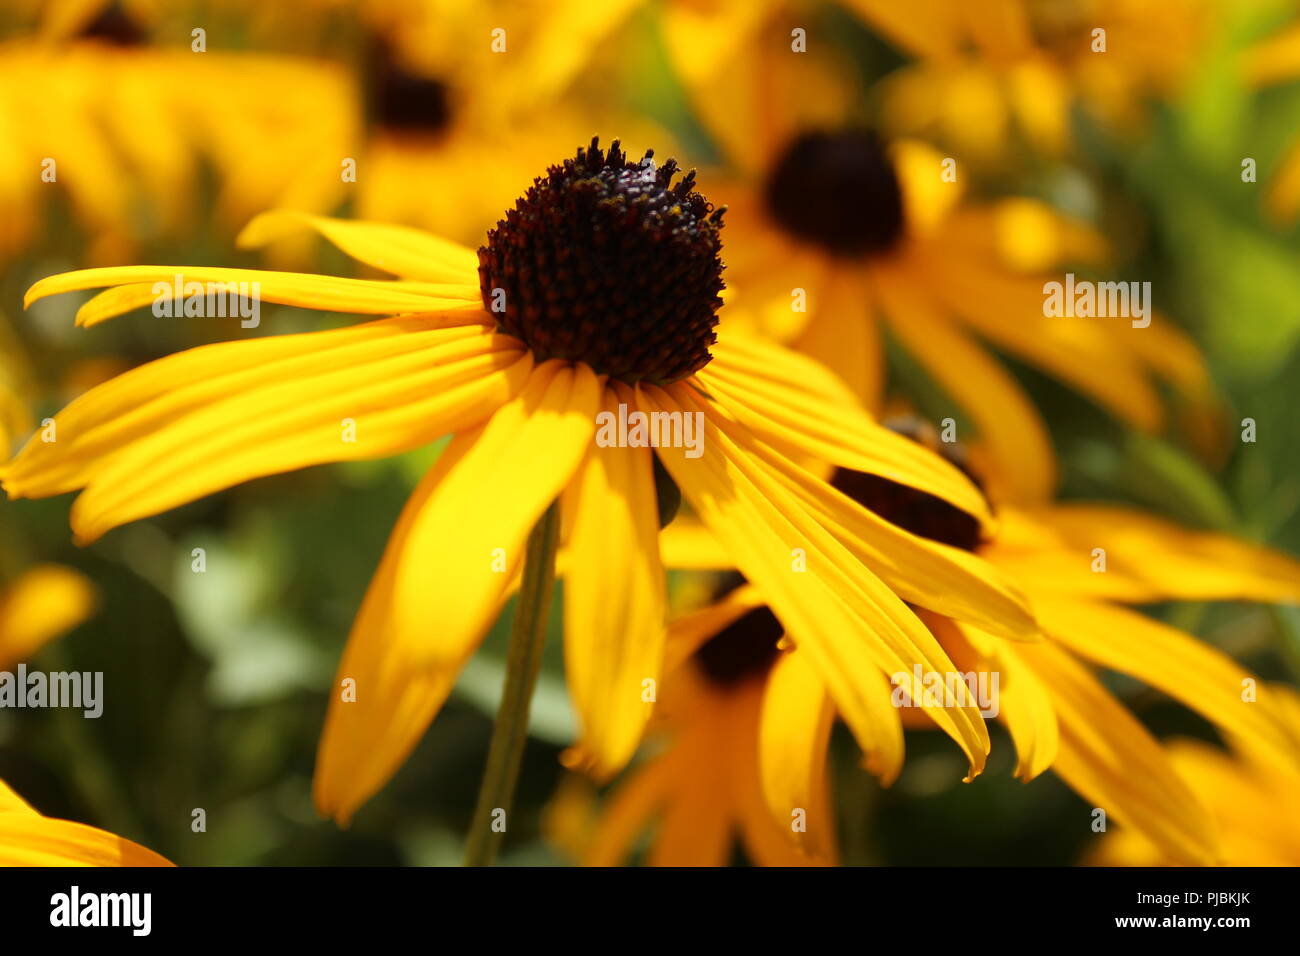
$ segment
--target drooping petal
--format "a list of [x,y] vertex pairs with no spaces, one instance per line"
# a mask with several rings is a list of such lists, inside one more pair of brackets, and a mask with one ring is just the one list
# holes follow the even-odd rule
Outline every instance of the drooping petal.
[[[570,522],[567,542],[568,560],[564,583],[566,680],[583,730],[574,760],[600,778],[619,770],[634,753],[652,709],[653,694],[647,695],[647,680],[654,689],[660,680],[665,638],[665,584],[657,548],[658,525],[651,449],[604,447],[592,446],[562,502]],[[617,417],[619,403],[632,408],[635,398],[627,386],[615,385],[604,390],[603,410]]]
[[947,462],[908,439],[874,422],[843,384],[828,376],[816,363],[774,346],[735,335],[717,346],[713,362],[695,376],[705,392],[762,440],[780,449],[788,448],[831,464],[884,477],[937,496],[987,523],[992,521],[985,500],[967,478]]
[[1102,602],[1038,597],[1034,605],[1044,627],[1054,639],[1095,664],[1129,674],[1162,691],[1201,714],[1228,735],[1251,741],[1254,747],[1271,747],[1284,757],[1295,755],[1290,739],[1265,707],[1260,706],[1254,694],[1244,692],[1260,682],[1225,654],[1183,632],[1131,610]]
[[1031,645],[1018,645],[1016,650],[1050,691],[1060,730],[1060,746],[1052,768],[1097,808],[1119,821],[1140,830],[1174,859],[1191,864],[1206,864],[1217,858],[1217,842],[1209,815],[1174,771],[1154,737],[1079,663],[1049,641]]
[[[763,695],[758,732],[758,761],[766,810],[791,834],[790,839],[805,841],[807,851],[824,857],[832,856],[835,839],[832,820],[823,818],[829,742],[834,719],[834,705],[816,672],[797,649],[781,654],[768,677]],[[806,830],[795,830],[791,826],[793,815],[801,811],[804,815]],[[900,739],[889,744],[901,751],[901,728]]]
[[[877,671],[912,676],[914,664],[926,672],[949,673],[953,668],[933,638],[901,601],[811,518],[797,501],[752,466],[749,457],[705,414],[704,455],[692,460],[679,448],[659,448],[659,456],[696,511],[733,556],[739,569],[760,591],[824,679],[841,713],[868,753],[877,746],[881,683]],[[933,719],[965,749],[974,774],[982,768],[989,741],[982,721],[969,706],[933,710]],[[666,390],[644,385],[642,394],[657,410],[704,413],[697,391],[680,383]]]

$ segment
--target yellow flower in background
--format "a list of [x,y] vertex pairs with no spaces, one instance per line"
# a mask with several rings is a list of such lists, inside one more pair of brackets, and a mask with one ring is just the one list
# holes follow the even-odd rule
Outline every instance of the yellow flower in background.
[[[700,668],[680,668],[666,677],[659,737],[667,738],[662,747],[632,768],[606,799],[596,820],[581,827],[582,865],[613,866],[629,861],[646,830],[654,830],[645,861],[652,866],[722,866],[730,864],[737,843],[752,863],[762,866],[830,865],[835,859],[834,836],[825,832],[831,818],[828,786],[819,790],[801,818],[789,814],[784,821],[774,817],[763,794],[757,749],[764,685],[760,678],[762,661],[751,661],[753,646],[739,648],[723,647],[700,658]],[[798,844],[790,836],[792,824],[808,827]],[[777,654],[773,644],[767,657]]]
[[[1265,88],[1300,80],[1300,22],[1294,22],[1246,51],[1243,69],[1246,81],[1256,88]],[[1265,199],[1267,210],[1278,223],[1292,225],[1300,215],[1300,140],[1291,144],[1280,160]]]
[[[601,776],[614,772],[632,756],[650,712],[644,684],[661,673],[664,609],[655,457],[737,565],[799,629],[802,648],[866,750],[875,747],[883,671],[952,669],[904,599],[1000,633],[1031,638],[1035,628],[1015,591],[971,556],[905,536],[836,493],[794,460],[812,456],[923,489],[984,521],[986,508],[977,490],[942,459],[874,423],[817,363],[741,334],[714,337],[721,281],[720,214],[695,190],[693,172],[674,184],[675,162],[629,161],[616,144],[605,152],[594,143],[540,178],[493,229],[479,253],[407,228],[275,213],[250,223],[243,244],[258,245],[309,226],[361,262],[402,278],[387,282],[232,269],[144,266],[88,270],[46,278],[29,290],[28,301],[67,291],[112,286],[81,306],[77,321],[89,325],[155,300],[155,282],[259,283],[261,301],[392,317],[340,330],[205,346],[143,366],[85,394],[57,416],[58,443],[31,442],[0,474],[11,497],[43,497],[81,489],[70,518],[79,541],[249,479],[325,462],[388,456],[454,435],[405,508],[358,616],[337,676],[356,682],[354,702],[333,694],[319,753],[315,797],[321,811],[344,821],[387,780],[413,748],[506,599],[530,528],[558,496],[564,521],[567,677],[583,734],[572,761]],[[649,447],[596,432],[634,412],[694,430],[699,441]],[[969,707],[935,711],[934,720],[961,743],[975,774],[983,764],[988,739],[979,713]]]
[[1056,484],[1056,464],[1047,426],[1026,393],[987,348],[993,346],[1070,385],[1125,423],[1149,432],[1161,428],[1166,410],[1156,382],[1172,385],[1198,439],[1210,442],[1215,402],[1207,370],[1194,344],[1164,315],[1087,317],[1045,315],[1046,281],[1066,278],[1046,271],[1060,261],[1096,260],[1103,248],[1093,231],[1064,219],[1044,204],[1023,198],[969,206],[962,201],[966,176],[929,147],[909,140],[887,146],[854,119],[842,71],[769,42],[741,58],[727,74],[724,95],[699,100],[700,112],[723,144],[736,175],[718,185],[718,200],[729,208],[728,276],[739,302],[760,313],[767,331],[818,359],[842,377],[876,411],[884,396],[884,339],[888,331],[967,415],[980,436],[980,452],[995,461],[991,492],[1028,501],[1047,500]]
[[151,850],[109,832],[80,823],[43,816],[20,797],[4,781],[0,780],[0,866],[13,867],[139,867],[172,866],[171,862]]
[[49,218],[49,196],[62,195],[91,241],[90,258],[102,261],[123,258],[141,238],[180,234],[195,211],[192,198],[206,166],[215,172],[218,216],[231,223],[246,221],[254,213],[273,206],[317,209],[337,195],[341,159],[355,140],[352,91],[337,66],[308,59],[213,49],[193,53],[188,35],[168,46],[148,47],[141,32],[114,5],[76,3],[79,15],[59,17],[64,5],[53,5],[48,12],[56,27],[0,45],[0,199],[7,211],[0,233],[0,255],[11,256],[40,235],[42,217]]
[[847,6],[917,60],[884,80],[884,125],[892,134],[932,136],[974,161],[1004,157],[1020,143],[1058,155],[1071,144],[1070,112],[1077,105],[1110,127],[1130,131],[1146,117],[1150,100],[1174,95],[1215,33],[1215,0],[990,0],[974,4],[959,0],[924,0],[899,4],[892,0],[847,0]]
[[[1057,503],[1023,507],[998,504],[999,533],[986,539],[974,518],[913,488],[840,469],[830,481],[837,490],[907,531],[978,555],[1008,575],[1027,594],[1046,641],[1007,642],[928,610],[921,614],[959,672],[976,674],[985,688],[999,675],[995,703],[1018,751],[1017,775],[1028,782],[1050,767],[1093,804],[1147,836],[1171,857],[1190,863],[1217,859],[1212,826],[1205,810],[1164,759],[1157,742],[1094,676],[1093,666],[1126,673],[1171,696],[1222,729],[1283,760],[1300,760],[1299,748],[1265,704],[1244,693],[1254,679],[1225,655],[1194,637],[1122,606],[1166,600],[1249,600],[1293,602],[1300,598],[1300,562],[1222,535],[1190,531],[1128,507]],[[757,750],[767,801],[776,820],[788,821],[795,808],[815,806],[825,785],[825,755],[834,709],[815,672],[802,661],[798,631],[769,609],[764,589],[748,584],[725,592],[716,603],[677,619],[670,627],[667,662],[690,661],[700,673],[711,674],[710,655],[748,661],[746,678],[763,686]],[[678,521],[664,530],[660,547],[668,568],[727,570],[734,566],[700,526]],[[902,768],[902,714],[894,709],[888,747],[867,755],[867,767],[889,784]],[[793,644],[778,654],[778,644],[787,634]]]
[[[1181,739],[1166,744],[1168,759],[1212,816],[1221,848],[1219,863],[1228,866],[1300,866],[1300,768],[1294,760],[1278,759],[1273,752],[1250,746],[1250,741],[1238,741],[1231,752],[1201,741]],[[1122,828],[1108,834],[1086,862],[1112,866],[1151,866],[1176,865],[1179,861],[1148,840],[1139,831]],[[1278,687],[1267,690],[1290,712],[1285,717],[1293,733],[1300,732],[1300,708],[1293,690]]]

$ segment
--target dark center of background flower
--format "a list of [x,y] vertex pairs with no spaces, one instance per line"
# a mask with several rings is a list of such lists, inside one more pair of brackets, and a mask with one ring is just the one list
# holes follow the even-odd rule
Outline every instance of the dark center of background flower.
[[[718,632],[697,650],[693,658],[705,677],[720,687],[733,687],[750,678],[766,674],[780,653],[777,645],[785,630],[768,606],[761,606],[749,611]],[[744,583],[744,577],[735,571],[725,575],[715,593],[719,599]]]
[[502,330],[523,340],[539,361],[554,357],[585,362],[598,372],[629,382],[670,383],[693,373],[709,363],[723,284],[720,236],[722,209],[715,209],[694,187],[694,171],[672,184],[679,167],[672,158],[657,167],[649,150],[641,161],[629,162],[616,139],[605,153],[593,138],[590,148],[580,148],[575,157],[549,169],[496,225],[479,251],[481,291],[485,308],[494,313]]
[[886,251],[900,239],[904,226],[902,196],[894,167],[875,135],[867,129],[855,128],[837,132],[819,131],[805,132],[794,139],[772,168],[764,192],[769,213],[784,230],[796,237],[818,245],[837,256],[856,257]]
[[375,125],[389,131],[409,134],[440,135],[450,127],[453,117],[451,92],[445,83],[433,77],[414,72],[401,64],[387,42],[377,41],[372,46],[367,78],[368,115]]
[[123,8],[119,3],[114,2],[107,5],[80,30],[79,38],[98,41],[115,46],[128,47],[144,45],[147,39],[145,32]]
[[[838,468],[830,481],[833,486],[879,516],[915,535],[973,552],[980,546],[980,526],[976,518],[949,503],[920,490],[875,475]],[[887,427],[931,448],[964,473],[979,487],[979,482],[968,469],[966,450],[960,443],[938,441],[931,426],[911,416],[884,421]]]

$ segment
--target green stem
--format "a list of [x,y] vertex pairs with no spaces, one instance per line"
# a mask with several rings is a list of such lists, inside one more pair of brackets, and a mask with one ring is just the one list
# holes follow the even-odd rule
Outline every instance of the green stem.
[[490,866],[505,834],[493,828],[499,810],[502,822],[508,821],[528,733],[529,710],[540,667],[555,577],[555,558],[558,540],[559,501],[552,503],[533,528],[528,539],[522,578],[508,650],[505,681],[489,749],[486,767],[467,841],[465,866]]

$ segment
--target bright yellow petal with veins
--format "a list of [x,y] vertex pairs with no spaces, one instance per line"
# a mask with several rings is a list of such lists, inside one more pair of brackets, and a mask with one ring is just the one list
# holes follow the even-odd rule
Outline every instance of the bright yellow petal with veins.
[[[394,280],[367,280],[309,274],[215,267],[171,266],[125,266],[81,270],[50,276],[35,283],[25,295],[24,306],[46,297],[66,292],[122,285],[156,284],[160,296],[166,294],[166,286],[189,283],[218,283],[226,290],[229,283],[247,283],[248,294],[265,301],[325,311],[376,315],[420,313],[456,307],[481,311],[481,298],[465,284],[452,286]],[[89,313],[97,322],[142,305],[137,287],[119,300],[91,300],[97,304]]]
[[851,553],[906,600],[945,615],[976,624],[999,635],[1019,640],[1037,640],[1038,631],[1024,595],[1000,570],[967,551],[914,535],[881,517],[771,449],[757,444],[749,449],[754,458],[765,465],[769,475],[798,500]]
[[0,812],[0,866],[19,867],[140,867],[173,866],[168,860],[146,848],[109,832],[74,822],[49,818],[34,813]]
[[1291,739],[1253,695],[1245,698],[1246,687],[1253,689],[1260,681],[1218,650],[1179,630],[1130,610],[1101,602],[1038,598],[1034,604],[1044,627],[1058,643],[1098,665],[1134,676],[1195,710],[1227,734],[1252,741],[1254,747],[1271,747],[1284,759],[1295,756]]
[[1015,744],[1017,755],[1016,776],[1025,781],[1032,780],[1052,765],[1059,750],[1059,729],[1049,690],[1032,670],[1007,643],[967,625],[958,626],[949,621],[928,616],[926,620],[956,664],[965,672],[982,670],[998,675],[997,704],[999,718],[1003,721]]
[[[900,600],[808,515],[799,503],[753,466],[750,456],[717,427],[710,407],[705,416],[704,454],[699,459],[686,459],[682,449],[659,448],[659,456],[697,513],[735,558],[738,569],[756,586],[825,681],[837,705],[865,751],[871,752],[877,745],[881,709],[893,711],[877,672],[911,674],[914,663],[926,671],[948,672],[953,668],[930,634]],[[988,744],[982,720],[969,707],[933,710],[934,720],[960,744],[969,757],[973,774],[982,767]],[[692,387],[679,383],[668,390],[643,387],[644,397],[658,410],[704,411],[706,407]]]
[[[1115,505],[1061,504],[1033,512],[1032,516],[1057,536],[1063,547],[1074,553],[1080,566],[1089,566],[1094,548],[1105,549],[1107,571],[1101,577],[1116,573],[1149,589],[1150,601],[1154,599],[1300,601],[1300,561],[1268,548],[1222,534],[1188,529],[1137,509]],[[1035,580],[1035,589],[1051,584]]]
[[[791,362],[783,349],[746,340],[742,349],[738,335],[724,348],[720,342],[711,365],[694,376],[706,393],[761,439],[779,449],[790,449],[831,464],[883,477],[934,495],[975,516],[985,525],[993,523],[986,501],[972,483],[953,466],[916,443],[874,422],[850,393],[809,360]],[[777,360],[764,367],[763,358],[772,352]],[[801,367],[807,372],[807,382],[793,371]]]
[[881,269],[876,272],[877,287],[896,337],[970,417],[996,466],[986,477],[991,488],[1014,500],[1042,501],[1050,496],[1056,481],[1055,457],[1045,425],[1025,393],[994,358],[936,309],[935,304],[889,270]]
[[[651,713],[654,693],[647,698],[645,680],[657,689],[663,664],[665,636],[665,583],[657,549],[658,521],[651,449],[604,447],[594,443],[562,499],[562,509],[569,514],[568,567],[564,581],[565,657],[566,680],[581,727],[581,735],[569,765],[582,767],[600,779],[609,776],[625,765],[635,751]],[[602,409],[617,417],[619,403],[632,408],[635,398],[629,387],[616,385],[605,389]]]
[[492,416],[472,450],[449,471],[426,507],[414,519],[405,555],[396,570],[394,601],[420,623],[421,635],[410,640],[427,667],[456,666],[465,654],[466,634],[478,638],[487,629],[512,577],[493,569],[494,555],[504,552],[506,565],[514,566],[522,558],[525,542],[535,522],[574,476],[592,441],[603,383],[587,366],[552,360],[537,366],[521,392]]
[[[333,331],[269,337],[204,346],[169,356],[122,374],[80,396],[55,417],[57,441],[31,440],[14,461],[0,468],[10,495],[37,497],[65,492],[84,486],[118,449],[236,393],[253,392],[272,384],[289,382],[386,358],[464,342],[487,341],[480,327],[444,328],[445,316],[431,315],[380,320]],[[503,338],[498,341],[504,349],[523,347],[517,340]]]
[[9,670],[17,663],[28,659],[49,641],[60,636],[83,621],[92,613],[97,600],[94,586],[82,575],[68,567],[45,563],[26,570],[0,594],[0,671]]
[[[1169,764],[1157,741],[1083,666],[1048,641],[1032,645],[1017,645],[1017,652],[1050,690],[1059,725],[1060,747],[1052,768],[1096,808],[1122,823],[1139,829],[1172,857],[1185,864],[1209,864],[1218,857],[1217,840],[1209,815]],[[1081,819],[1080,827],[1092,823]]]
[[[823,683],[799,650],[791,650],[780,654],[767,680],[760,712],[758,755],[763,794],[769,812],[794,841],[806,842],[808,851],[821,856],[831,855],[836,836],[827,830],[827,821],[818,820],[816,812],[820,789],[825,786],[830,735],[834,720],[834,707]],[[795,831],[792,826],[794,812],[803,810],[807,819],[807,832]]]
[[[435,621],[413,618],[409,608],[395,604],[394,585],[398,565],[407,558],[411,528],[446,474],[472,448],[482,431],[477,429],[456,436],[419,483],[400,515],[354,622],[330,692],[328,709],[318,748],[312,795],[318,811],[346,826],[357,809],[386,783],[413,749],[448,696],[458,676],[459,667],[430,668],[420,661],[411,641],[421,642]],[[463,650],[466,659],[473,650],[472,643]]]
[[[174,507],[247,480],[326,462],[383,457],[426,444],[446,433],[474,425],[489,416],[521,388],[532,364],[528,354],[489,335],[475,335],[366,362],[357,354],[352,364],[292,381],[267,380],[264,368],[260,387],[236,392],[138,435],[103,460],[91,461],[83,474],[85,489],[72,508],[71,522],[78,539],[88,543],[115,526]],[[68,448],[75,465],[77,449]]]
[[407,279],[471,286],[478,295],[477,252],[453,242],[411,227],[331,218],[286,210],[278,210],[260,214],[246,226],[237,239],[239,248],[257,248],[304,229],[316,231],[352,258],[378,269]]

